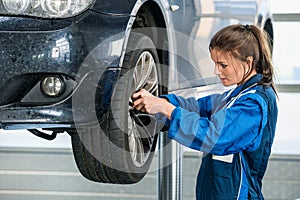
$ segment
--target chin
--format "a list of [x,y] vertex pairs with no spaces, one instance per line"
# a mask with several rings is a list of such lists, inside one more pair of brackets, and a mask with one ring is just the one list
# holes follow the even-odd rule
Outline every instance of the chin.
[[237,84],[238,83],[234,83],[222,82],[223,86],[227,87],[236,86]]

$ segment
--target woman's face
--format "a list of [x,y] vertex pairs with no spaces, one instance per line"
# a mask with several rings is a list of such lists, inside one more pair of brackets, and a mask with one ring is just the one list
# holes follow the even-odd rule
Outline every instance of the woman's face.
[[231,55],[232,54],[226,53],[226,54],[220,51],[213,49],[210,50],[211,55],[211,59],[213,60],[215,64],[215,68],[214,73],[219,77],[221,81],[224,86],[229,86],[233,85],[238,84],[238,85],[246,81],[245,77],[244,77],[247,72],[248,72],[249,68],[248,64],[237,59]]

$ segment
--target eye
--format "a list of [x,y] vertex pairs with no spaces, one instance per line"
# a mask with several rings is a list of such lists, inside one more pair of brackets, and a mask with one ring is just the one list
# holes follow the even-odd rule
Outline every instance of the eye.
[[220,63],[220,66],[223,68],[225,68],[229,65],[222,63]]

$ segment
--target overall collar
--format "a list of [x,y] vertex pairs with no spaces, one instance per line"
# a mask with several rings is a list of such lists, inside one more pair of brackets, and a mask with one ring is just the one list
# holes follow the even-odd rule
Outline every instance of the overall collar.
[[233,97],[237,95],[242,91],[248,88],[249,87],[250,87],[254,84],[256,84],[261,81],[262,77],[262,74],[256,74],[253,76],[248,80],[244,83],[234,89],[234,90],[230,95],[230,97]]

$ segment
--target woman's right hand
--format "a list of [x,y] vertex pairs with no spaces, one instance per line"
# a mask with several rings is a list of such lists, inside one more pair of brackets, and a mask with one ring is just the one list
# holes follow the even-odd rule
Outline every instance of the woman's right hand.
[[145,89],[141,89],[141,90],[137,92],[132,95],[133,98],[136,99],[133,103],[133,104],[132,108],[135,109],[151,114],[161,113],[165,115],[166,117],[170,119],[173,111],[176,107],[167,101],[166,99],[157,97],[153,95],[146,90]]

